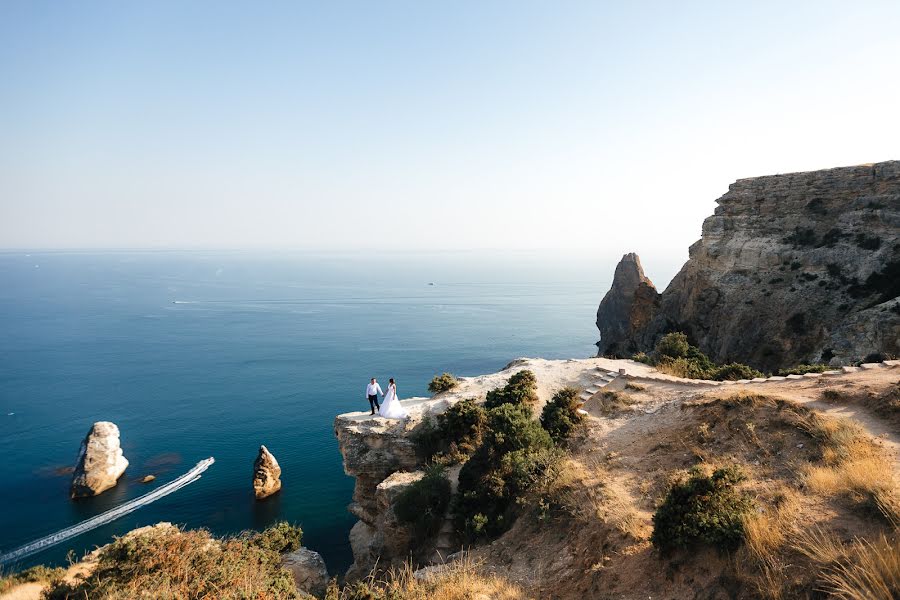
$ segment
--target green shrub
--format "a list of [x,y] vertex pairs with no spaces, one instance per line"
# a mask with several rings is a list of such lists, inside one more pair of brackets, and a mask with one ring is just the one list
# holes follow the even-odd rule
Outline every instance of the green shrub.
[[762,373],[750,366],[739,363],[734,363],[718,366],[698,348],[688,343],[686,335],[682,333],[670,333],[663,337],[657,345],[657,360],[656,365],[659,371],[682,378],[713,380],[735,380],[762,377]]
[[659,371],[673,376],[692,379],[707,379],[709,374],[708,371],[704,370],[701,365],[696,362],[683,357],[673,359],[671,358],[666,358],[659,361],[656,366]]
[[657,342],[655,350],[660,357],[679,358],[686,357],[690,349],[690,345],[686,334],[679,332],[673,332],[665,335]]
[[473,453],[480,443],[487,421],[487,411],[472,399],[465,399],[451,406],[444,412],[426,421],[416,433],[413,439],[427,462],[445,455],[451,462],[462,462]]
[[540,420],[542,426],[549,434],[554,443],[561,444],[567,440],[576,427],[583,423],[583,415],[578,412],[581,404],[578,398],[578,390],[570,387],[566,387],[558,391],[548,403],[544,406]]
[[283,521],[271,526],[260,533],[256,534],[251,534],[249,538],[251,543],[260,548],[281,554],[296,551],[302,546],[302,529],[298,526]]
[[529,406],[535,404],[538,400],[536,392],[536,379],[532,371],[527,370],[523,370],[511,376],[507,384],[502,388],[497,388],[488,392],[486,396],[485,407],[489,409],[495,408],[504,404],[524,405]]
[[632,356],[632,360],[638,362],[646,364],[653,364],[651,357],[644,352],[638,352]]
[[730,363],[714,368],[709,379],[720,381],[733,381],[737,380],[758,378],[764,376],[761,372],[746,365],[741,363]]
[[454,388],[458,385],[458,381],[456,377],[449,373],[445,373],[435,376],[428,385],[428,389],[431,393],[436,394],[448,391]]
[[801,375],[807,373],[820,373],[829,369],[828,365],[822,364],[802,364],[786,369],[781,369],[777,372],[779,376],[796,375]]
[[459,475],[459,484],[455,510],[458,528],[469,538],[497,535],[506,529],[513,519],[512,508],[513,500],[527,489],[527,485],[546,464],[546,451],[552,449],[553,443],[548,433],[533,419],[530,406],[505,403],[488,411],[488,421],[481,444],[473,455],[463,466]]
[[451,494],[451,486],[444,474],[442,466],[434,465],[428,468],[424,477],[412,484],[400,493],[394,505],[394,510],[400,522],[411,525],[416,538],[420,542],[437,534],[443,521],[449,502]]
[[744,519],[752,508],[752,502],[747,496],[736,491],[733,487],[745,478],[742,472],[735,466],[717,469],[710,477],[697,470],[692,470],[688,478],[676,481],[669,490],[665,499],[653,516],[653,530],[651,541],[661,552],[666,553],[678,548],[689,548],[699,543],[708,544],[724,551],[733,550],[744,540]]

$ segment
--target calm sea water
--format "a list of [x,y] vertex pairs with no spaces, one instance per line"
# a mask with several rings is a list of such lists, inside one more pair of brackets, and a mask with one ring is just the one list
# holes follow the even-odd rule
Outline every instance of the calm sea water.
[[[303,525],[306,545],[323,553],[331,571],[340,572],[352,562],[347,535],[354,520],[347,512],[354,480],[344,475],[331,424],[336,413],[367,409],[363,389],[369,377],[396,378],[401,397],[424,395],[431,376],[444,370],[467,376],[494,371],[518,356],[585,357],[595,353],[594,313],[613,269],[592,257],[460,254],[394,255],[130,252],[110,253],[0,253],[0,553],[83,520],[177,477],[201,459],[214,455],[216,462],[198,482],[121,519],[26,560],[22,565],[64,562],[68,549],[81,553],[135,527],[165,520],[222,534],[262,528],[281,518]],[[98,419],[117,422],[130,466],[117,487],[96,498],[73,502],[68,499],[69,475],[60,471],[73,465],[82,438]],[[251,484],[252,464],[260,444],[266,444],[282,465],[283,492],[263,502],[253,500]],[[152,485],[136,483],[146,473],[158,476]]]

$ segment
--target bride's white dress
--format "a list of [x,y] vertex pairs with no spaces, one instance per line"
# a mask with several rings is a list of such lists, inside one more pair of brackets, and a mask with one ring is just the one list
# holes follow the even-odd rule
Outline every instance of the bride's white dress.
[[408,417],[408,412],[404,409],[396,395],[396,387],[391,385],[385,395],[378,414],[382,417],[394,419],[402,419]]

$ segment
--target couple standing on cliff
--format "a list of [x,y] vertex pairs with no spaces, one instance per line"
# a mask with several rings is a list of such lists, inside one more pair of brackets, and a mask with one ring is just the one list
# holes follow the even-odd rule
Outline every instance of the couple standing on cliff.
[[[374,376],[370,381],[366,388],[366,395],[370,405],[372,415],[374,415],[377,409],[379,416],[394,419],[401,419],[406,418],[408,414],[401,404],[397,396],[396,385],[393,378],[389,378],[388,392],[384,393]],[[382,405],[379,405],[378,398],[379,393],[382,397]]]

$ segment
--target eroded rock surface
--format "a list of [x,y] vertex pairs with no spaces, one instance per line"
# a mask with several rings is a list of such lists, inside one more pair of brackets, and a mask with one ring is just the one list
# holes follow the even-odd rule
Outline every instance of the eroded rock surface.
[[635,339],[635,334],[645,328],[655,315],[659,304],[659,294],[649,278],[645,276],[638,256],[634,252],[624,255],[617,266],[611,288],[603,299],[597,313],[597,325],[602,334],[602,340],[605,344],[603,351],[609,354],[629,356],[641,349]]
[[343,458],[345,472],[356,480],[350,512],[360,519],[351,530],[350,539],[355,561],[347,573],[348,578],[353,579],[365,576],[378,560],[379,566],[388,567],[397,558],[401,563],[408,555],[409,536],[400,530],[390,505],[401,489],[421,477],[421,473],[414,474],[420,463],[411,434],[416,425],[421,421],[420,415],[413,411],[410,419],[400,421],[364,416],[361,412],[337,416],[334,425],[335,432]]
[[319,597],[324,596],[329,580],[328,573],[325,562],[320,554],[303,546],[298,550],[284,555],[281,562],[291,573],[294,579],[297,590]]
[[264,445],[261,444],[258,455],[254,463],[253,487],[255,493],[256,499],[263,499],[273,494],[281,489],[282,484],[280,479],[281,469],[277,461]]
[[118,427],[112,422],[101,421],[94,423],[81,445],[71,485],[71,498],[95,496],[115,486],[118,480],[124,473],[129,463],[123,454],[120,442],[120,433]]
[[876,164],[737,180],[719,200],[715,213],[704,221],[702,239],[691,246],[689,259],[664,292],[654,298],[634,256],[628,254],[618,266],[613,286],[598,308],[598,327],[601,333],[600,353],[626,356],[638,350],[650,351],[658,338],[668,331],[683,331],[716,362],[741,361],[767,371],[798,363],[823,362],[846,364],[874,354],[900,355],[900,160]]

